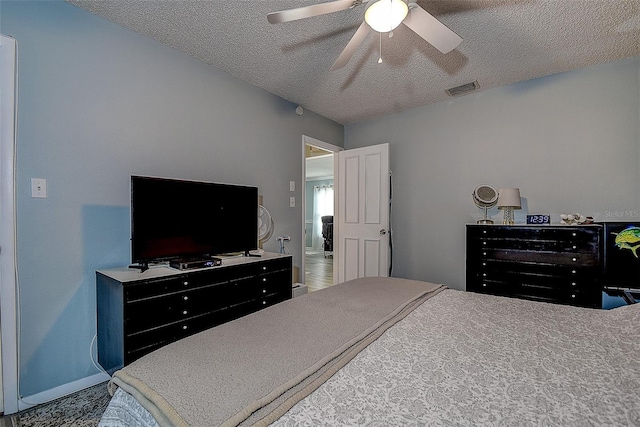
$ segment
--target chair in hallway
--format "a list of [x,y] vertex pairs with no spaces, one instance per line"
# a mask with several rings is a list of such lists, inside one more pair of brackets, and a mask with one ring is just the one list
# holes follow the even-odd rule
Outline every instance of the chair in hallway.
[[327,216],[321,216],[322,226],[322,236],[324,240],[323,248],[324,252],[324,256],[332,255],[333,251],[333,218],[332,214]]

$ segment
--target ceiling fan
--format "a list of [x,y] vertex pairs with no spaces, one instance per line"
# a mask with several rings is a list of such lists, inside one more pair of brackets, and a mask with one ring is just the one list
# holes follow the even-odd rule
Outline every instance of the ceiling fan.
[[422,8],[413,0],[336,0],[314,5],[270,13],[266,16],[270,23],[275,24],[332,13],[348,9],[353,9],[365,3],[370,3],[365,13],[365,19],[331,68],[332,71],[344,66],[372,29],[378,32],[393,35],[392,31],[402,23],[443,53],[447,53],[454,49],[462,42],[462,38]]

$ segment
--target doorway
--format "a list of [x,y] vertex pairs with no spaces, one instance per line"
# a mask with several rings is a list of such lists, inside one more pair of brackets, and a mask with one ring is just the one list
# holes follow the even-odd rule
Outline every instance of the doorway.
[[303,235],[304,240],[303,251],[303,272],[302,281],[307,286],[309,293],[332,286],[335,282],[333,255],[333,227],[335,200],[334,186],[335,160],[334,153],[343,149],[306,136],[303,139],[303,172],[304,176],[303,195],[304,206],[303,211],[303,222],[304,226]]

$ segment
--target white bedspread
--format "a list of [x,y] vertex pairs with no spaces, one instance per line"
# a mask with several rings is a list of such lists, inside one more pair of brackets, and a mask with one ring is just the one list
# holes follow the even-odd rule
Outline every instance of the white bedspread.
[[[445,290],[424,303],[358,355],[335,375],[272,425],[277,427],[306,425],[359,426],[420,425],[499,426],[593,426],[616,425],[640,426],[640,304],[606,311],[579,308],[469,293],[452,290]],[[128,411],[112,402],[103,419],[101,426],[121,426],[116,419]]]

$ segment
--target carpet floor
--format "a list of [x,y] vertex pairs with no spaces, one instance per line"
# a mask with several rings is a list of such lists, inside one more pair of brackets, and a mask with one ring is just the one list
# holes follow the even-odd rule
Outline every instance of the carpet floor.
[[102,415],[107,406],[110,399],[105,382],[64,397],[23,411],[0,419],[0,427],[6,427],[93,427],[97,426]]

